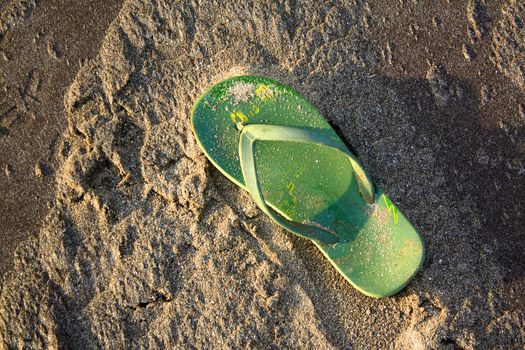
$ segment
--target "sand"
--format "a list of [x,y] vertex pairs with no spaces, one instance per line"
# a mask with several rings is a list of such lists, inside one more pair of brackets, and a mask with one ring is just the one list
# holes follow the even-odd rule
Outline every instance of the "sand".
[[[475,1],[460,3],[404,1],[386,5],[379,1],[332,2],[248,1],[217,4],[211,1],[177,3],[127,0],[106,32],[98,56],[82,65],[64,96],[68,127],[57,142],[56,190],[38,234],[18,246],[12,267],[5,276],[0,297],[0,339],[7,348],[181,348],[210,349],[250,348],[389,349],[519,349],[525,342],[524,287],[525,143],[525,99],[519,74],[523,59],[521,27],[523,13],[515,2],[502,3]],[[365,297],[350,286],[326,261],[312,243],[284,231],[262,215],[248,195],[227,180],[206,159],[196,143],[189,124],[191,106],[202,91],[217,80],[241,73],[265,74],[292,86],[317,106],[355,152],[376,181],[420,231],[426,240],[427,256],[424,267],[412,283],[397,296],[379,300]]]
[[20,242],[38,233],[42,221],[54,200],[56,171],[60,166],[56,156],[59,140],[67,125],[64,96],[80,67],[85,61],[96,57],[106,29],[117,14],[122,0],[79,1],[47,0],[43,1],[5,1],[0,4],[0,243],[0,284],[5,271],[12,266],[13,252]]

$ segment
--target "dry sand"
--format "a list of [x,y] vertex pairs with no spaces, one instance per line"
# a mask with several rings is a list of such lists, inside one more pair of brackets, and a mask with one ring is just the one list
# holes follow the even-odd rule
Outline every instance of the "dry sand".
[[[524,289],[525,165],[525,120],[523,6],[514,2],[465,2],[401,1],[388,5],[376,0],[344,2],[246,1],[221,4],[210,1],[180,3],[127,0],[107,32],[97,57],[83,65],[64,97],[68,128],[57,143],[56,193],[38,235],[19,245],[12,268],[5,276],[0,298],[0,342],[11,348],[184,348],[207,349],[255,348],[384,349],[521,349],[525,341]],[[423,270],[401,294],[377,301],[357,293],[329,264],[311,243],[281,230],[260,213],[247,194],[238,189],[207,162],[189,127],[190,109],[201,91],[221,78],[240,73],[266,74],[296,88],[318,107],[360,157],[369,173],[424,235],[428,255]]]

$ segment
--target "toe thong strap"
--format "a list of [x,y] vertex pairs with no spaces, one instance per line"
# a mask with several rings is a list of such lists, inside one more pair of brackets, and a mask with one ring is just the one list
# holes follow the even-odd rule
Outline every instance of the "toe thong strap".
[[271,218],[279,225],[297,235],[327,244],[338,243],[338,237],[332,232],[325,228],[289,220],[268,206],[262,193],[257,173],[255,154],[256,141],[282,141],[311,143],[328,147],[344,153],[348,158],[352,166],[357,179],[358,188],[365,201],[372,204],[375,200],[375,193],[373,184],[362,167],[352,154],[342,145],[331,138],[320,134],[312,129],[297,127],[257,124],[242,126],[239,143],[239,152],[241,167],[246,185],[250,194],[261,210]]

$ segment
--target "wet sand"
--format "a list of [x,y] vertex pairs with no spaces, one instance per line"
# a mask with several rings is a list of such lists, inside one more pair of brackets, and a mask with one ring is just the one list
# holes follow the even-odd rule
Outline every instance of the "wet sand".
[[7,1],[0,5],[1,20],[0,71],[0,222],[0,279],[12,265],[13,253],[19,243],[38,233],[42,221],[55,197],[55,175],[59,164],[55,158],[61,135],[67,127],[67,120],[63,102],[65,93],[82,64],[96,56],[107,28],[118,12],[122,1],[48,1],[41,3]]

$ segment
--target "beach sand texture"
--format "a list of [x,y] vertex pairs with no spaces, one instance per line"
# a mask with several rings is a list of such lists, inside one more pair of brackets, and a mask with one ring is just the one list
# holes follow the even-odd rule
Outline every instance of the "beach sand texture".
[[[67,128],[56,143],[53,198],[37,234],[18,245],[12,268],[4,276],[0,299],[0,343],[9,348],[183,348],[208,349],[257,348],[316,349],[520,349],[525,342],[525,265],[522,256],[525,246],[525,49],[523,5],[515,1],[491,2],[401,1],[386,5],[381,1],[238,1],[234,2],[126,0],[106,32],[97,56],[83,64],[64,96]],[[295,88],[317,107],[355,151],[370,174],[420,231],[426,242],[427,257],[422,271],[404,291],[394,297],[378,300],[361,295],[336,272],[311,243],[282,230],[261,213],[251,199],[211,165],[197,145],[190,126],[190,110],[197,97],[214,82],[236,74],[257,74],[272,77]]]
[[45,216],[54,200],[56,169],[60,166],[56,155],[61,136],[68,125],[63,97],[83,63],[96,56],[107,28],[120,9],[121,0],[73,1],[64,0],[26,1],[0,1],[0,243],[0,284],[5,271],[12,266],[13,252],[20,242],[37,233]]

